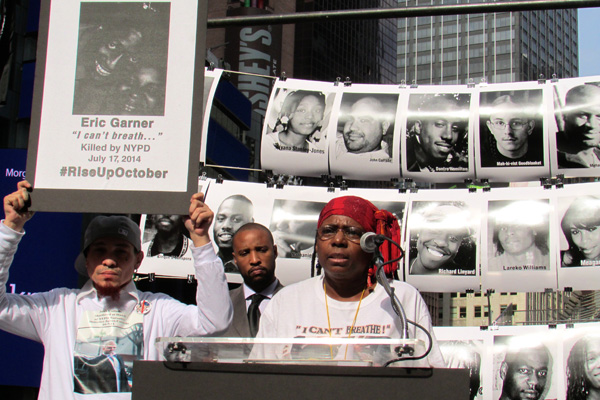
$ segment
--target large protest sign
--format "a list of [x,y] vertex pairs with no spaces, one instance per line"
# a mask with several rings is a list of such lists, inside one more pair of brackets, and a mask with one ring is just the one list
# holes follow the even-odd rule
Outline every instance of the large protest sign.
[[180,0],[156,3],[134,1],[104,2],[58,1],[42,0],[36,73],[27,170],[27,176],[35,188],[35,209],[45,211],[70,211],[186,214],[188,198],[197,191],[198,163],[200,136],[202,125],[202,96],[204,85],[204,56],[207,6],[205,1]]

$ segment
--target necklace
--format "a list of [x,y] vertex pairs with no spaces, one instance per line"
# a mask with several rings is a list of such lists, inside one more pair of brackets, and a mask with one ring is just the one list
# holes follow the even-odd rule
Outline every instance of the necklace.
[[[361,294],[355,314],[348,337],[351,338],[355,324],[364,294],[366,290],[366,285]],[[328,327],[328,331],[330,339],[332,337],[331,330],[330,316],[328,307],[328,303],[326,291],[326,285],[324,281],[323,283],[324,291],[326,308]],[[333,361],[333,352],[332,345],[330,345],[330,356]],[[346,360],[348,346],[346,345],[344,360]]]

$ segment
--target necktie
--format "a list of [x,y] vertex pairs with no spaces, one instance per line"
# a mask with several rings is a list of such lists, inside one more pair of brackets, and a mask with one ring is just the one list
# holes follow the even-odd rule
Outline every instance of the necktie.
[[255,293],[250,297],[251,303],[248,309],[248,318],[251,337],[255,337],[258,331],[259,326],[260,312],[259,305],[266,297],[260,294]]

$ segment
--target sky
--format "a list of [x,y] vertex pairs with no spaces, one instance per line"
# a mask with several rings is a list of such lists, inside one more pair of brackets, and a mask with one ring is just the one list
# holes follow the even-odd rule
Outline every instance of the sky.
[[583,77],[588,76],[600,75],[600,44],[598,43],[600,39],[600,8],[582,8],[578,9],[579,28],[579,75]]

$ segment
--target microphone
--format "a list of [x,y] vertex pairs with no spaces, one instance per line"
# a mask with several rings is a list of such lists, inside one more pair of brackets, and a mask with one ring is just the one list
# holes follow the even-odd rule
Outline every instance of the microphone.
[[367,232],[361,236],[360,242],[360,246],[363,251],[367,253],[373,253],[388,239],[385,235],[376,234],[373,232]]

